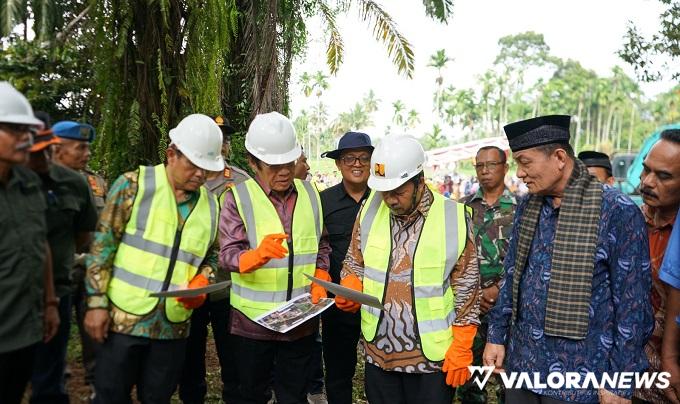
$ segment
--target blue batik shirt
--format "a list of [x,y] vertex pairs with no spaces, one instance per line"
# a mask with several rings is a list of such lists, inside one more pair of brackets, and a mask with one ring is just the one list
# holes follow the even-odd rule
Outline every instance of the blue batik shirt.
[[[659,274],[660,280],[676,289],[680,289],[680,214],[677,214],[672,233],[665,252],[663,262]],[[676,323],[680,324],[680,317],[676,317]]]
[[[553,198],[545,196],[537,227],[520,283],[516,322],[511,325],[512,309],[512,288],[520,220],[527,205],[526,198],[519,203],[514,220],[512,240],[504,264],[506,274],[501,283],[498,302],[489,314],[488,342],[506,345],[505,372],[539,372],[543,383],[550,372],[579,372],[583,378],[587,372],[594,372],[599,380],[603,372],[640,372],[648,367],[644,347],[653,329],[652,307],[650,301],[651,278],[647,231],[644,219],[639,209],[628,197],[608,186],[604,186],[592,284],[591,302],[589,306],[589,328],[584,340],[575,340],[544,335],[544,327],[548,288],[549,289],[553,242],[558,220],[559,208],[553,208]],[[532,389],[535,393],[560,400],[586,403],[599,401],[597,389],[548,389]],[[630,399],[634,389],[610,390],[618,395]]]

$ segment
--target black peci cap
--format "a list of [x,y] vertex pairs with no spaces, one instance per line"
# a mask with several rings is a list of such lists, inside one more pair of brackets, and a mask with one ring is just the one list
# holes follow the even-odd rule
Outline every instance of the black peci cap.
[[549,115],[511,123],[503,127],[508,139],[509,145],[512,151],[515,152],[543,145],[555,143],[569,143],[570,135],[569,136],[570,116],[566,115]]
[[611,162],[607,154],[595,151],[583,151],[578,154],[578,158],[588,167],[601,167],[606,169],[610,172],[612,171],[612,167]]

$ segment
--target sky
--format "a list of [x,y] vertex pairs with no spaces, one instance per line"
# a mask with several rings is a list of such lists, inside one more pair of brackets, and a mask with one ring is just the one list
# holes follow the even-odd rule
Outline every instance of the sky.
[[[606,76],[616,64],[634,78],[633,69],[615,54],[621,48],[628,21],[632,20],[642,33],[649,35],[658,30],[659,14],[664,10],[659,0],[455,0],[453,16],[446,25],[426,17],[421,0],[380,0],[379,2],[393,18],[400,30],[412,45],[415,55],[415,73],[412,80],[399,75],[390,60],[383,45],[374,40],[369,25],[361,20],[356,9],[340,17],[337,22],[345,44],[344,62],[336,76],[330,76],[325,63],[327,39],[319,19],[310,20],[309,46],[306,53],[294,63],[291,79],[291,118],[295,118],[301,109],[309,109],[316,101],[314,96],[307,98],[302,92],[299,79],[303,72],[324,71],[329,77],[330,88],[322,96],[332,120],[339,112],[347,111],[372,88],[380,101],[379,110],[373,115],[374,127],[361,128],[374,138],[381,137],[392,118],[392,102],[399,99],[404,102],[407,110],[416,109],[420,114],[421,124],[410,133],[418,137],[429,131],[435,121],[432,99],[435,88],[436,69],[427,66],[430,57],[436,50],[444,48],[448,56],[454,59],[443,72],[445,86],[452,85],[458,88],[475,87],[475,77],[490,68],[498,52],[498,39],[504,36],[530,31],[543,34],[552,55],[565,59],[571,58],[602,76]],[[658,83],[641,85],[645,93],[649,98],[673,87],[669,79]],[[452,129],[447,129],[447,135],[451,135]]]

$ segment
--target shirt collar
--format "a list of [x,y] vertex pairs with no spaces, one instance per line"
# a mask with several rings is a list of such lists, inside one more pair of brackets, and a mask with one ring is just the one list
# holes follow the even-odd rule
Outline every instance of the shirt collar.
[[641,207],[642,212],[646,222],[650,227],[657,229],[661,229],[667,227],[672,227],[675,221],[677,214],[661,223],[655,223],[654,219],[656,210],[654,207],[644,204]]
[[[272,197],[272,191],[270,187],[256,175],[255,175],[254,179],[260,186],[268,197]],[[285,199],[291,195],[296,189],[293,181],[293,183],[288,190],[285,191],[283,195],[283,199]]]
[[[516,200],[514,195],[510,191],[506,186],[503,192],[499,198],[494,206],[501,203],[510,204],[516,204]],[[471,199],[470,202],[477,200],[481,200],[484,201],[483,197],[484,197],[482,188],[480,187],[475,193]]]
[[54,163],[50,163],[52,162],[48,163],[48,170],[47,174],[50,178],[52,180],[56,182],[58,182],[57,174],[56,173],[56,169]]
[[422,197],[416,207],[412,212],[407,215],[403,215],[399,216],[393,215],[395,218],[401,222],[408,223],[413,221],[419,216],[426,217],[433,202],[434,197],[429,187],[425,186]]
[[[354,201],[354,200],[349,194],[346,189],[344,184],[344,180],[337,185],[340,190],[338,199],[348,198]],[[357,203],[361,203],[363,200],[367,199],[371,192],[370,188],[366,187],[366,189],[359,202]]]

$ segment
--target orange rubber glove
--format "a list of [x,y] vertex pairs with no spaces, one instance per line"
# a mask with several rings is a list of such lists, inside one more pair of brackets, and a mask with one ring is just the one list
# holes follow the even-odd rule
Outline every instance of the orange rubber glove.
[[288,252],[287,248],[280,243],[288,237],[286,234],[280,233],[282,234],[269,234],[264,237],[257,248],[249,250],[242,254],[239,259],[239,273],[247,273],[257,269],[266,264],[270,260],[274,258],[284,258]]
[[472,346],[477,329],[477,325],[467,325],[465,326],[452,326],[453,341],[446,353],[442,369],[446,374],[446,383],[453,387],[462,386],[471,376],[468,366],[472,364],[473,360]]
[[[346,312],[355,313],[361,308],[361,304],[358,303],[340,296],[335,296],[335,303],[337,307]],[[363,285],[360,279],[356,275],[352,274],[341,280],[340,285],[350,288],[357,291],[362,292],[363,290]]]
[[[310,292],[313,304],[317,304],[323,298],[327,298],[327,293],[325,288],[315,283],[312,283]],[[330,282],[332,281],[329,273],[325,270],[317,268],[314,274],[314,277]]]
[[[177,300],[184,305],[185,309],[195,309],[201,306],[205,302],[207,295],[202,293],[201,295],[193,297],[178,297]],[[202,274],[198,274],[189,282],[188,289],[194,289],[204,287],[209,285],[209,279]]]

